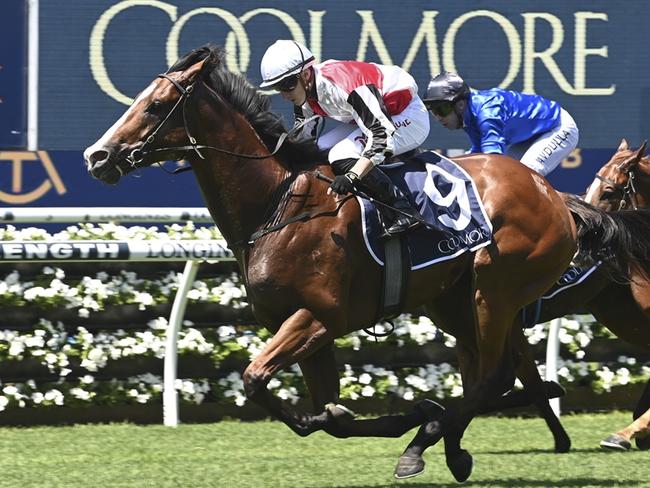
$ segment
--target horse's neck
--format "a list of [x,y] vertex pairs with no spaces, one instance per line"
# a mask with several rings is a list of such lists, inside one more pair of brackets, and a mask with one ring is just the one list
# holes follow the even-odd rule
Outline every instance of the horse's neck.
[[[274,157],[257,160],[230,156],[211,150],[204,150],[205,160],[195,158],[191,163],[208,209],[220,230],[230,245],[240,242],[249,238],[251,234],[261,226],[272,210],[270,206],[275,203],[278,188],[291,174]],[[270,152],[259,139],[249,124],[241,118],[234,117],[233,126],[227,129],[238,136],[227,140],[206,134],[204,140],[210,145],[230,151],[250,155],[264,155]]]
[[646,160],[644,159],[638,166],[637,176],[636,181],[638,197],[638,204],[643,207],[650,207],[650,160]]

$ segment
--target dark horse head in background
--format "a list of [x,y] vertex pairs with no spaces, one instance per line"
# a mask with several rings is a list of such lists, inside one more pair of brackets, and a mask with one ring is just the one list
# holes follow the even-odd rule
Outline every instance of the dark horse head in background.
[[[220,49],[207,45],[188,54],[161,77],[154,79],[109,131],[84,152],[90,174],[108,183],[116,183],[123,174],[163,159],[186,158],[191,165],[212,216],[236,256],[257,321],[275,333],[272,339],[244,373],[246,395],[303,436],[321,428],[334,435],[399,435],[419,422],[423,426],[401,457],[395,475],[409,477],[423,471],[422,453],[444,436],[447,463],[457,480],[468,479],[472,465],[471,457],[459,444],[467,424],[485,405],[494,404],[514,382],[514,369],[521,358],[512,349],[524,339],[521,329],[513,327],[518,310],[550,288],[570,262],[578,244],[592,254],[603,246],[612,248],[615,257],[609,265],[624,270],[637,249],[620,248],[620,233],[630,234],[615,217],[603,219],[601,213],[579,202],[569,202],[576,215],[580,236],[607,228],[604,241],[578,240],[571,211],[546,180],[517,161],[501,155],[473,155],[456,161],[473,179],[494,227],[492,245],[410,273],[404,310],[424,306],[439,327],[456,336],[465,392],[461,402],[439,418],[423,419],[421,412],[389,419],[388,423],[370,424],[344,416],[338,407],[339,385],[333,349],[335,338],[372,325],[377,315],[382,271],[365,249],[358,202],[353,198],[336,199],[326,193],[327,185],[315,177],[315,168],[331,177],[331,170],[313,142],[288,141],[275,156],[270,154],[284,130],[278,118],[269,112],[269,102],[241,76],[225,70]],[[265,387],[274,374],[297,362],[313,399],[315,414],[301,413],[272,395]],[[308,218],[297,220],[248,244],[253,233],[303,214]]]

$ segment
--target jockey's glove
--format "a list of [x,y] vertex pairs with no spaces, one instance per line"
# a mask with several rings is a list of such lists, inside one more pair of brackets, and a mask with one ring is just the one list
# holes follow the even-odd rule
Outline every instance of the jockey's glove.
[[330,185],[331,190],[336,193],[340,195],[344,195],[351,192],[354,188],[355,182],[359,180],[359,176],[352,172],[353,171],[349,171],[342,175],[336,176]]

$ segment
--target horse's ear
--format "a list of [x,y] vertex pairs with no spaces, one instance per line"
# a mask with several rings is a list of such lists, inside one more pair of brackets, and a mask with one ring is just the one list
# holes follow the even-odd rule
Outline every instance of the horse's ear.
[[624,138],[622,138],[620,143],[618,147],[616,152],[619,152],[624,151],[629,149],[629,145],[627,140]]
[[629,171],[633,167],[639,164],[645,153],[647,146],[647,141],[644,141],[641,146],[632,157],[627,158],[620,166],[621,170],[625,171]]
[[202,72],[202,76],[208,76],[221,65],[223,61],[222,59],[223,55],[220,51],[212,50],[208,56],[203,60]]
[[201,60],[190,66],[184,73],[184,77],[185,79],[194,81],[195,80],[197,75],[203,71],[204,61],[206,60]]

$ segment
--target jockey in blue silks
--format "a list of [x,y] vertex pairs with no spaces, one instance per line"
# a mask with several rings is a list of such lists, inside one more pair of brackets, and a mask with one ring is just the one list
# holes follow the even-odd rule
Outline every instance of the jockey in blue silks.
[[468,135],[472,144],[470,153],[488,153],[505,154],[521,161],[524,165],[545,176],[557,167],[563,159],[568,156],[578,143],[579,131],[571,115],[556,102],[546,99],[541,96],[496,88],[486,90],[472,91],[464,80],[455,73],[444,72],[431,79],[427,89],[426,96],[423,100],[427,108],[443,126],[453,130],[462,128]]

